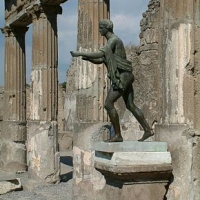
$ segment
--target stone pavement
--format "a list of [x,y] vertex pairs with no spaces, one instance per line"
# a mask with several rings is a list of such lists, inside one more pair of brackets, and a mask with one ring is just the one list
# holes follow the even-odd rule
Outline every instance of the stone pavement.
[[28,187],[26,183],[28,179],[28,175],[27,173],[19,174],[18,173],[17,178],[21,178],[20,179],[25,190],[21,191],[16,191],[12,192],[2,195],[0,195],[0,200],[71,200],[72,198],[72,175],[73,169],[72,154],[72,150],[68,150],[67,152],[61,152],[61,160],[60,158],[61,164],[61,181],[59,184],[51,185],[32,185],[32,189],[30,186],[30,182]]

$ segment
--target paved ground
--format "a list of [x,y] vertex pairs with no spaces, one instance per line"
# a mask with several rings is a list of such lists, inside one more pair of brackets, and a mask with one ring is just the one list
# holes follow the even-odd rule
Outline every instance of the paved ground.
[[[0,195],[0,200],[72,200],[72,151],[68,151],[66,152],[62,152],[61,155],[61,181],[59,184],[53,185],[44,186],[44,185],[35,187],[30,191],[26,190],[26,186],[25,186],[23,191],[17,191],[2,195]],[[27,178],[28,173],[25,173],[18,175],[22,181],[22,185],[27,181],[28,177]]]

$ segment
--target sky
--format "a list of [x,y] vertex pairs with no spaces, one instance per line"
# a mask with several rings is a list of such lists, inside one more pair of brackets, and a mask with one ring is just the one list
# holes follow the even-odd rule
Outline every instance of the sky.
[[[146,11],[148,6],[149,0],[110,0],[110,17],[114,24],[114,30],[115,34],[119,36],[123,41],[125,45],[130,43],[135,45],[139,45],[140,21],[142,18],[142,13]],[[68,0],[67,2],[61,5],[63,9],[62,15],[58,15],[58,54],[59,52],[58,64],[59,82],[61,83],[66,81],[66,72],[71,62],[71,56],[69,52],[72,50],[76,50],[77,42],[77,23],[78,15],[77,10],[78,0]],[[30,84],[31,59],[32,39],[32,26],[30,25],[27,33],[26,34],[26,61],[27,73],[26,77],[27,79],[27,83]],[[4,35],[0,33],[0,85],[4,85]],[[0,28],[3,28],[5,26],[4,15],[4,1],[2,0],[0,2],[0,20]]]

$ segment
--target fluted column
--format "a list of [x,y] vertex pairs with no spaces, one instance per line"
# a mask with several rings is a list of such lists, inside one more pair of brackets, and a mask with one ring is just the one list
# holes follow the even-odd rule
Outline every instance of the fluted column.
[[[82,60],[79,57],[76,64],[78,73],[77,82],[78,95],[77,96],[77,118],[79,122],[100,122],[107,121],[107,114],[105,110],[103,105],[107,91],[107,79],[106,75],[107,71],[104,65],[95,65],[91,63]],[[99,33],[99,21],[102,19],[108,19],[110,12],[110,0],[79,0],[78,11],[78,43],[77,47],[79,51],[95,51],[105,44],[105,40]]]
[[26,166],[26,152],[25,150],[26,132],[26,72],[25,44],[25,34],[28,29],[27,27],[5,27],[2,31],[5,35],[5,78],[4,101],[3,128],[1,142],[2,142],[1,155],[3,167],[7,170],[14,171],[21,171],[25,170]]
[[33,18],[33,39],[31,83],[30,106],[31,104],[30,113],[30,120],[28,130],[28,156],[29,176],[30,178],[48,182],[57,182],[59,179],[59,171],[60,173],[57,134],[58,132],[57,127],[58,97],[58,53],[57,30],[57,14],[61,13],[61,7],[56,5],[48,6],[35,5],[32,10],[29,11]]

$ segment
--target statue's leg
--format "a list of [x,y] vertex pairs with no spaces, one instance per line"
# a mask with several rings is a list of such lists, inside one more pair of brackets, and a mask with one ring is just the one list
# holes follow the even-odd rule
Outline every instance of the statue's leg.
[[146,120],[142,111],[133,103],[134,97],[134,91],[132,85],[130,85],[125,91],[123,94],[123,98],[126,105],[126,108],[131,112],[141,125],[142,126],[144,130],[144,134],[141,139],[137,140],[139,141],[143,141],[150,137],[154,135],[154,134],[151,128]]
[[110,118],[110,120],[113,126],[115,134],[116,135],[112,137],[106,142],[122,142],[123,140],[120,129],[119,118],[118,114],[114,106],[114,104],[121,95],[121,93],[117,90],[113,90],[113,87],[111,86],[109,91],[105,102],[105,106],[104,106],[107,111],[108,114]]

